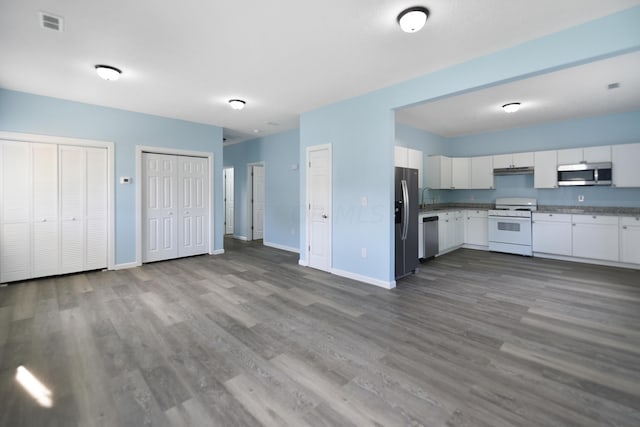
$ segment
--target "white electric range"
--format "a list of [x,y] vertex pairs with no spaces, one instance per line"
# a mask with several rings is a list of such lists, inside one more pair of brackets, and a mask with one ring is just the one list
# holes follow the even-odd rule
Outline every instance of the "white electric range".
[[537,210],[537,203],[536,199],[528,198],[496,198],[496,209],[488,210],[488,230],[489,250],[523,255],[532,256],[532,212]]

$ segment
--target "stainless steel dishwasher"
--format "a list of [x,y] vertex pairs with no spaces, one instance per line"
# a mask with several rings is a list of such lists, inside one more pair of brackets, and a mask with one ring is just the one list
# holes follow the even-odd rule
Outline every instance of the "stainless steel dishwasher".
[[424,257],[419,260],[422,262],[433,257],[438,253],[439,242],[438,237],[438,216],[435,215],[422,218],[423,236],[423,242],[421,242],[423,246],[423,253]]

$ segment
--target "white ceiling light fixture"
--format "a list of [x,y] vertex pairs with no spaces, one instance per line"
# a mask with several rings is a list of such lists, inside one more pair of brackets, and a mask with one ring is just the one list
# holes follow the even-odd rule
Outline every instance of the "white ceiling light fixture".
[[426,22],[429,15],[429,10],[425,7],[419,6],[415,6],[404,10],[398,15],[397,20],[403,32],[412,33],[417,32],[423,28]]
[[238,99],[230,99],[228,102],[232,109],[237,110],[241,110],[245,107],[246,103],[245,101]]
[[98,64],[100,65],[95,65],[95,69],[98,75],[102,78],[106,80],[113,81],[118,80],[122,72],[120,69],[108,65],[104,65]]
[[508,103],[503,105],[502,107],[504,111],[508,113],[512,113],[516,112],[520,109],[521,103],[517,102],[512,102],[514,103]]

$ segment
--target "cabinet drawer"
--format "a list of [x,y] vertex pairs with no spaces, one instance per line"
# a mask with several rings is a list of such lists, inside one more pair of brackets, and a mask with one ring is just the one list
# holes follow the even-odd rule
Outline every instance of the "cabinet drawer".
[[488,211],[486,210],[466,210],[465,215],[469,217],[486,218],[488,217]]
[[567,223],[572,221],[572,215],[570,214],[543,213],[542,213],[533,213],[531,218],[535,221],[544,221],[563,222],[567,222]]
[[640,216],[638,217],[620,217],[620,225],[623,226],[640,226]]
[[587,224],[615,225],[619,224],[618,223],[618,216],[593,215],[573,215],[572,219],[574,223]]

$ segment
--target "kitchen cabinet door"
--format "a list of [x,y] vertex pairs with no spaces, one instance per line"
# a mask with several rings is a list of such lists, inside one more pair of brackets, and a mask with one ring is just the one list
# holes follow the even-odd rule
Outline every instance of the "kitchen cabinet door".
[[428,166],[427,173],[427,187],[431,189],[450,189],[451,185],[451,179],[452,167],[451,158],[445,156],[441,156],[429,156],[427,162]]
[[409,162],[408,159],[408,150],[406,147],[396,146],[394,148],[394,166],[397,167],[408,167]]
[[620,220],[620,247],[621,251],[620,256],[620,261],[627,263],[631,263],[640,264],[640,217],[622,217]]
[[572,254],[572,223],[570,214],[534,213],[532,223],[532,248],[534,252],[571,256]]
[[493,159],[493,167],[497,169],[510,168],[512,167],[513,163],[513,155],[511,154],[503,154],[501,155],[494,155],[492,161]]
[[640,155],[640,143],[632,144],[612,145],[612,161],[613,187],[640,187],[640,169],[639,165]]
[[476,246],[488,246],[488,220],[487,211],[474,210],[469,210],[465,212],[464,227],[464,244]]
[[575,164],[579,163],[583,161],[583,148],[572,148],[568,149],[557,150],[557,159],[558,165],[564,165]]
[[423,178],[423,152],[419,150],[407,149],[407,168],[418,169],[418,184],[419,188],[423,188],[425,184],[424,185]]
[[493,160],[493,156],[480,156],[471,158],[471,171],[470,188],[475,189],[494,189]]
[[540,151],[534,153],[534,188],[557,188],[557,167],[558,163],[557,158],[557,152],[553,149],[548,151]]
[[454,211],[454,229],[452,239],[453,237],[453,247],[459,247],[463,245],[464,241],[464,215],[463,211]]
[[610,162],[612,158],[612,147],[608,145],[609,146],[605,146],[585,147],[583,150],[583,161],[588,162]]
[[534,152],[526,152],[524,153],[513,153],[513,167],[534,167]]
[[578,257],[612,261],[619,261],[619,236],[618,217],[610,216],[572,215],[572,255]]
[[470,188],[470,159],[465,157],[461,157],[457,158],[452,158],[451,161],[452,168],[451,189],[466,189]]

